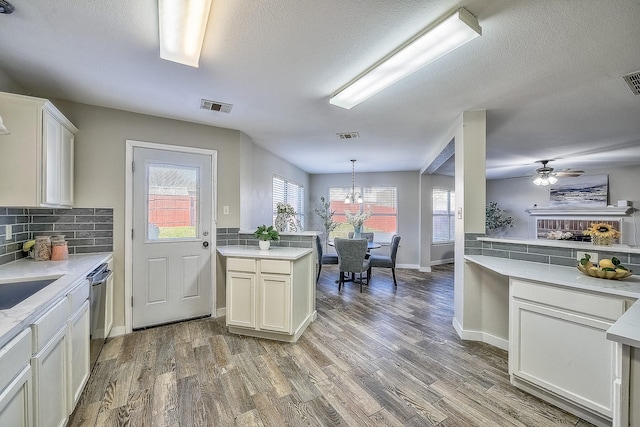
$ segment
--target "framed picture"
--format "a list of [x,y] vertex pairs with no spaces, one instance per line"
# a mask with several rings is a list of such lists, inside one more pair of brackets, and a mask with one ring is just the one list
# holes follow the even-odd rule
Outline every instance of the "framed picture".
[[560,178],[557,183],[551,186],[550,191],[550,207],[567,208],[582,208],[607,207],[608,181],[608,175],[595,175],[593,176],[582,176],[574,178]]

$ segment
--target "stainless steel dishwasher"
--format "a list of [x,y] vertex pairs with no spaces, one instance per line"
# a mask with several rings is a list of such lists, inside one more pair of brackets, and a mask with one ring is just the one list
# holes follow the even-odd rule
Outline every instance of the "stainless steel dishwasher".
[[90,363],[92,369],[108,336],[111,328],[110,295],[113,273],[108,267],[108,263],[103,263],[94,269],[87,277],[90,283],[90,329],[91,333],[90,356]]

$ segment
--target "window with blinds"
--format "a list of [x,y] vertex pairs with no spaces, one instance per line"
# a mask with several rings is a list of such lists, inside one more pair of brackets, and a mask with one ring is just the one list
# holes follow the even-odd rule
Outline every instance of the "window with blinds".
[[340,224],[335,230],[330,233],[330,238],[346,238],[349,232],[353,232],[353,226],[347,223],[345,212],[347,210],[352,213],[357,213],[370,210],[372,214],[364,223],[363,232],[374,232],[374,242],[383,243],[390,243],[392,235],[397,234],[397,219],[398,215],[397,192],[397,187],[363,187],[355,188],[363,197],[364,204],[348,204],[344,202],[347,194],[351,192],[351,188],[335,187],[329,189],[329,196],[331,205],[330,209],[335,212],[333,219]]
[[437,188],[433,188],[433,226],[432,241],[434,244],[453,243],[455,239],[455,194],[452,190]]
[[275,219],[277,214],[277,204],[281,202],[291,205],[295,210],[297,215],[296,216],[303,228],[305,227],[304,202],[304,187],[290,181],[286,178],[274,174],[272,185],[272,199],[273,203],[272,207],[273,215],[272,224],[275,223]]

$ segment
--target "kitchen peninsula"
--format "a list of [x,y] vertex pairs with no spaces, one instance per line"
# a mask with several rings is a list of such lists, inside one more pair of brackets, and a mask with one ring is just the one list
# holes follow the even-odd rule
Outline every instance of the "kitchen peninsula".
[[230,333],[289,342],[296,342],[306,328],[316,318],[315,297],[315,261],[313,248],[289,247],[276,247],[263,251],[254,246],[221,246],[216,249],[222,257],[226,274],[226,322]]
[[636,275],[620,281],[594,278],[582,274],[575,268],[577,252],[595,252],[602,258],[616,256],[633,269],[640,258],[640,248],[623,245],[594,246],[589,243],[547,240],[498,239],[479,237],[476,243],[466,247],[465,261],[474,281],[482,290],[482,311],[487,313],[481,331],[509,351],[509,372],[512,384],[584,418],[597,425],[608,426],[640,425],[640,409],[635,402],[640,401],[640,286],[640,277]]

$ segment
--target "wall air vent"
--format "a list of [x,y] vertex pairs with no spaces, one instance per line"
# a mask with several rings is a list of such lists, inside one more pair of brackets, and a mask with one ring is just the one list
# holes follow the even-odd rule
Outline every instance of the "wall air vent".
[[359,138],[359,133],[357,132],[348,132],[346,133],[337,133],[337,135],[341,140],[350,139],[355,139]]
[[632,92],[636,95],[640,95],[640,71],[639,71],[623,76],[623,78],[630,88]]
[[203,99],[201,99],[200,108],[206,110],[211,111],[215,111],[223,113],[229,113],[234,105]]

